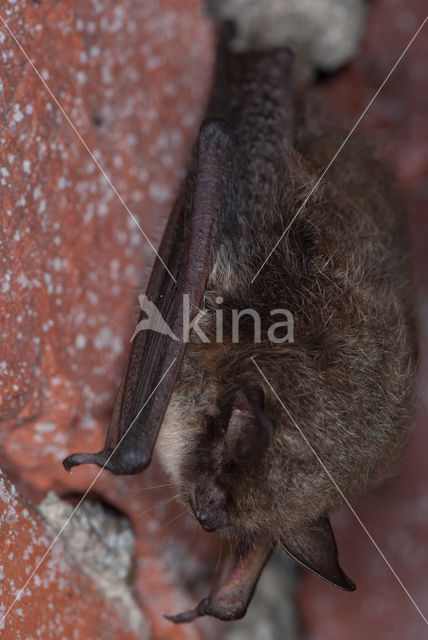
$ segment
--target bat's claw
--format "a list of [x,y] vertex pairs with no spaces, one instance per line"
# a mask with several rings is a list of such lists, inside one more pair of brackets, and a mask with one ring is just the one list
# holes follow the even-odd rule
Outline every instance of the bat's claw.
[[211,601],[209,597],[202,599],[199,603],[194,609],[174,615],[170,616],[170,615],[163,614],[165,618],[175,623],[184,623],[191,622],[199,617],[206,615],[217,615],[211,611],[211,607],[210,605]]
[[105,462],[104,458],[101,453],[89,454],[91,453],[76,453],[71,455],[67,457],[63,460],[63,466],[69,473],[74,466],[78,466],[82,464],[95,464],[102,467]]
[[175,623],[186,623],[191,622],[200,617],[208,615],[224,621],[228,621],[237,620],[243,617],[246,611],[248,602],[229,602],[226,596],[226,600],[219,599],[217,602],[215,593],[214,598],[210,596],[203,599],[199,603],[194,609],[171,616],[163,614],[165,618]]
[[129,475],[142,472],[150,463],[151,457],[136,449],[132,451],[126,451],[124,456],[121,449],[117,447],[112,453],[109,449],[105,449],[97,453],[76,453],[69,456],[63,460],[63,465],[68,472],[75,466],[83,464],[94,464],[102,469],[106,469],[117,475]]
[[204,615],[198,612],[198,607],[194,608],[194,609],[174,615],[163,614],[164,618],[172,622],[177,623],[184,623],[191,622],[202,615]]

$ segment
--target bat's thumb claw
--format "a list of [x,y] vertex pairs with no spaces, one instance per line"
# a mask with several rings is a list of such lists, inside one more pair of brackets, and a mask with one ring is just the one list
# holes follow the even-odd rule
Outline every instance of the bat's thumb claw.
[[63,460],[63,465],[66,471],[70,472],[74,466],[78,466],[82,464],[95,464],[100,465],[99,454],[76,453],[69,456]]

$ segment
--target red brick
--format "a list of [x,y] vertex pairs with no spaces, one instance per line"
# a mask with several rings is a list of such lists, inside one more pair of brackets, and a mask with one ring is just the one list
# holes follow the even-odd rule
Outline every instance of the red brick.
[[115,605],[101,594],[90,579],[70,565],[59,542],[55,545],[9,613],[6,613],[12,604],[51,544],[53,536],[46,528],[45,523],[32,506],[21,497],[13,485],[1,474],[0,479],[0,534],[2,542],[0,552],[0,592],[1,596],[0,627],[3,631],[2,636],[8,638],[102,638],[114,640],[141,640],[144,636],[131,631]]
[[[69,476],[60,464],[64,456],[76,450],[96,450],[102,444],[137,313],[137,291],[145,285],[154,254],[7,31],[1,27],[4,110],[0,113],[1,220],[3,234],[0,314],[2,319],[1,392],[0,464],[25,497],[38,502],[49,489],[61,494],[85,490],[97,472],[92,468],[78,468]],[[5,5],[0,12],[99,161],[153,243],[157,244],[180,180],[184,173],[209,89],[212,63],[212,34],[197,0],[161,0],[104,2],[75,0],[66,3],[32,2]],[[161,617],[162,611],[175,612],[192,601],[186,584],[203,570],[204,560],[215,546],[213,537],[200,535],[192,521],[181,518],[171,527],[168,522],[178,507],[156,505],[171,489],[145,491],[141,488],[165,481],[154,468],[138,478],[115,478],[105,472],[93,489],[130,518],[137,534],[137,597],[152,626],[152,638],[210,638],[210,623],[177,628]],[[27,638],[37,619],[50,626],[43,638],[73,638],[73,623],[82,638],[123,637],[112,606],[101,598],[89,579],[70,569],[56,550],[39,576],[49,575],[47,587],[24,597],[8,618],[8,624]],[[29,522],[20,514],[3,536],[2,549],[14,548],[14,561],[4,565],[8,589],[20,587],[47,541],[42,523],[32,515]],[[33,534],[41,540],[24,562],[20,560]],[[64,574],[71,594],[58,588]],[[59,611],[65,632],[54,622]],[[187,531],[191,526],[197,541]],[[52,601],[54,610],[43,605]],[[1,601],[7,606],[10,596]]]

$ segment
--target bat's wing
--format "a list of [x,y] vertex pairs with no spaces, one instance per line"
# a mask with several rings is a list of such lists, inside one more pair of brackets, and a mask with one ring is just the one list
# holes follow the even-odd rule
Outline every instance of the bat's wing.
[[251,600],[261,573],[272,552],[272,544],[268,542],[261,542],[248,550],[242,554],[237,554],[235,565],[224,583],[219,587],[214,587],[209,596],[205,598],[192,610],[172,616],[165,615],[166,618],[176,623],[190,622],[201,616],[208,615],[224,620],[236,620],[243,617]]
[[[150,306],[154,304],[171,331],[146,330],[137,332],[133,340],[129,356],[118,394],[115,407],[103,450],[95,454],[79,453],[67,457],[63,464],[67,470],[83,463],[94,463],[116,474],[133,474],[141,472],[149,465],[156,440],[179,370],[186,346],[183,336],[183,305],[189,306],[191,322],[201,305],[215,255],[219,225],[226,208],[230,205],[230,183],[231,143],[226,123],[220,119],[209,118],[203,122],[195,148],[195,155],[192,168],[170,216],[159,250],[160,259],[156,258],[145,297]],[[146,317],[142,311],[140,322]]]

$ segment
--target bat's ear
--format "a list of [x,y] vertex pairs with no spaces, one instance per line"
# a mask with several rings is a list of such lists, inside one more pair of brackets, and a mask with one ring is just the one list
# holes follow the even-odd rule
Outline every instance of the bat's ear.
[[323,517],[314,523],[293,531],[288,532],[282,536],[280,542],[283,549],[300,564],[325,580],[338,587],[348,591],[353,591],[356,587],[352,580],[344,573],[339,564],[337,547],[333,532],[328,518]]
[[264,398],[263,391],[259,388],[239,387],[233,394],[229,405],[230,415],[226,429],[225,438],[228,451],[233,460],[240,462],[251,461],[261,456],[271,443],[273,435],[273,426],[264,409]]

